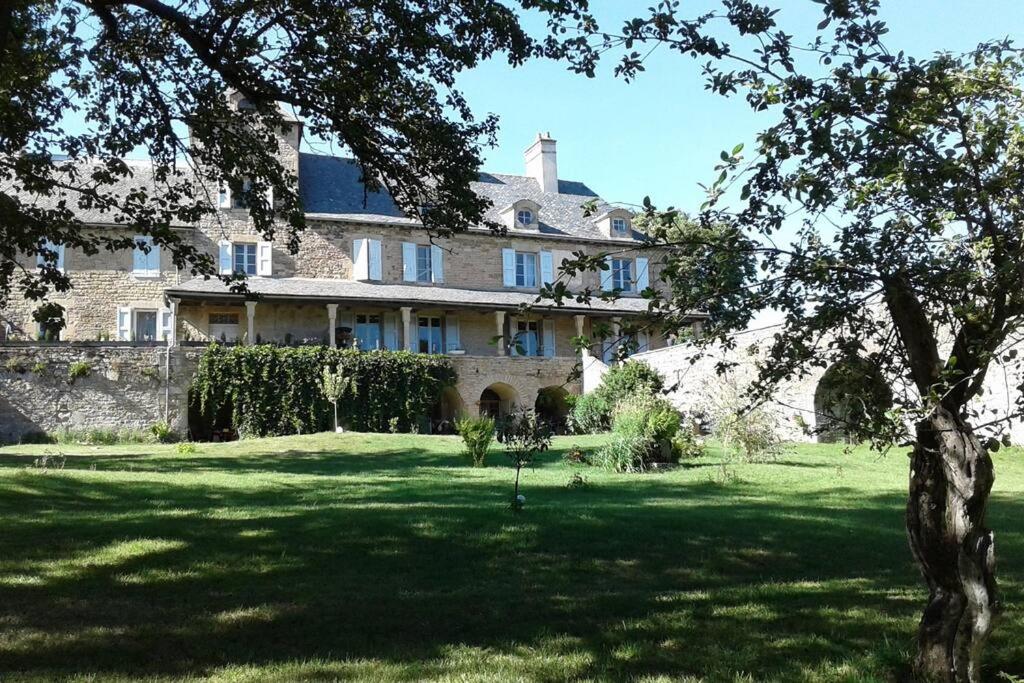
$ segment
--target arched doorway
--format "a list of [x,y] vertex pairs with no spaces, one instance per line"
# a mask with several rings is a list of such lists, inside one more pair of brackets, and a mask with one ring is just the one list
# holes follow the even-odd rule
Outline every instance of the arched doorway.
[[490,385],[482,391],[479,400],[479,415],[488,416],[498,419],[503,418],[513,411],[518,399],[518,395],[514,388],[507,384],[499,382]]
[[465,412],[465,405],[459,392],[453,387],[449,386],[444,388],[434,405],[431,415],[431,433],[440,434],[455,434],[455,423]]
[[854,356],[833,364],[824,374],[816,387],[814,401],[816,420],[815,432],[819,443],[853,442],[857,440],[857,429],[867,424],[873,416],[881,415],[892,406],[892,393],[875,366],[862,358]]
[[562,386],[549,386],[539,390],[534,407],[538,419],[547,423],[556,434],[564,434],[566,430],[566,419],[569,412],[569,408],[567,400],[568,393]]

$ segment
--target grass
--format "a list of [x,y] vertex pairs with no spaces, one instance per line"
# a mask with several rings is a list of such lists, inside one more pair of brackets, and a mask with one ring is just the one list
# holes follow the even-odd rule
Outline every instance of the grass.
[[[328,434],[198,446],[195,453],[179,453],[174,445],[20,446],[0,449],[0,680],[213,680],[220,681],[389,680],[890,681],[903,676],[924,594],[901,529],[907,458],[825,446],[798,446],[773,464],[720,466],[722,454],[713,452],[683,469],[661,474],[620,475],[584,468],[585,487],[566,488],[574,470],[559,459],[573,442],[594,450],[603,437],[565,438],[523,478],[527,509],[518,516],[506,509],[513,476],[496,449],[483,469],[469,467],[457,439],[447,437]],[[989,650],[986,678],[1024,674],[1024,464],[1019,451],[997,453],[997,479],[991,510],[1006,610]]]

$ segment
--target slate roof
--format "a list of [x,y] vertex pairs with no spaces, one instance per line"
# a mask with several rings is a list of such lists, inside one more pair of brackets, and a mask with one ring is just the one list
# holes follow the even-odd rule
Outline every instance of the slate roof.
[[[268,278],[254,277],[248,279],[249,291],[268,298],[341,300],[394,304],[407,303],[475,307],[489,309],[515,309],[524,304],[533,304],[535,309],[574,313],[640,314],[647,311],[648,300],[635,297],[624,297],[612,302],[594,300],[588,305],[568,301],[562,306],[534,304],[537,295],[533,293],[503,290],[485,290],[406,284],[383,284],[323,278]],[[209,299],[213,297],[242,298],[237,294],[232,294],[227,286],[219,279],[196,278],[165,289],[166,296]]]
[[[609,240],[594,222],[595,218],[614,208],[582,182],[559,180],[559,193],[543,192],[533,177],[484,173],[470,186],[476,193],[491,200],[492,206],[484,218],[500,223],[500,212],[517,201],[527,199],[539,203],[539,232],[545,235],[587,239]],[[342,218],[348,220],[416,225],[416,221],[403,215],[387,192],[366,193],[363,185],[359,182],[360,170],[354,160],[335,156],[301,153],[299,159],[300,192],[306,212],[314,218]],[[596,213],[586,217],[583,205],[596,199]],[[641,239],[640,233],[634,233],[633,239]],[[535,234],[531,231],[522,231],[526,235]]]

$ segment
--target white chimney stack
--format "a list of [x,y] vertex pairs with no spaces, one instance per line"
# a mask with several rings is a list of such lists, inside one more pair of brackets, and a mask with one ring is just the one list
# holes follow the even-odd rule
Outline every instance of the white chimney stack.
[[550,133],[538,133],[537,138],[524,154],[526,175],[536,179],[543,192],[558,193],[558,185],[556,141],[550,137]]

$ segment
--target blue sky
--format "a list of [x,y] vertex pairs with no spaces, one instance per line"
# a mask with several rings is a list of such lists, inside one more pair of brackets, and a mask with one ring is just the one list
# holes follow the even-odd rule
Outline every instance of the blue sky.
[[[459,84],[477,114],[496,113],[501,121],[498,148],[487,151],[485,169],[492,172],[522,174],[522,152],[539,131],[549,131],[558,140],[559,176],[585,182],[610,202],[638,203],[648,193],[657,205],[694,210],[704,199],[697,183],[709,181],[720,151],[740,142],[752,143],[757,132],[771,123],[771,115],[754,115],[739,96],[728,100],[705,92],[699,69],[701,62],[665,50],[655,52],[646,64],[648,71],[636,82],[627,84],[612,77],[610,60],[593,80],[567,72],[563,64],[535,61],[516,69],[495,60],[461,76]],[[881,16],[891,28],[887,46],[922,58],[939,50],[965,51],[988,39],[1024,36],[1024,2],[1018,0],[884,0]],[[780,0],[779,22],[788,33],[809,37],[821,16],[819,6],[807,0]],[[623,16],[642,13],[651,0],[594,0],[593,9],[608,30],[617,29]],[[694,14],[716,2],[682,2],[695,8]]]

